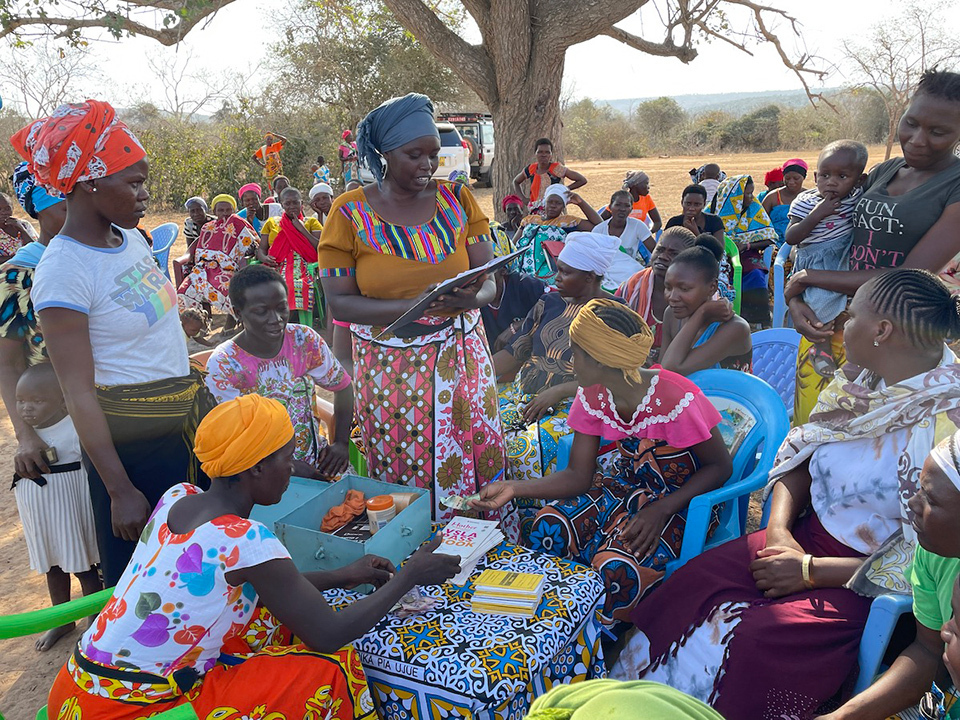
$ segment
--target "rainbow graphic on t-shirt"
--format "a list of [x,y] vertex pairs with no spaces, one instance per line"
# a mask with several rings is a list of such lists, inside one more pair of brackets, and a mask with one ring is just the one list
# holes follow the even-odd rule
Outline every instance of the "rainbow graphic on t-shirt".
[[145,259],[137,263],[116,277],[115,282],[118,288],[110,297],[113,301],[130,311],[142,313],[151,327],[177,304],[175,287],[162,273],[154,262]]

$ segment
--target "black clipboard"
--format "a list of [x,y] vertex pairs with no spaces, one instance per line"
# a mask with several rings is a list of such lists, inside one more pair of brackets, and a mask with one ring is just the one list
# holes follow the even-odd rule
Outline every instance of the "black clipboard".
[[495,258],[482,266],[465,271],[439,284],[435,288],[421,296],[417,303],[377,335],[374,339],[379,339],[420,318],[431,304],[441,295],[446,294],[455,288],[466,286],[484,274],[493,272],[508,264],[528,250],[528,248],[522,248],[499,258]]

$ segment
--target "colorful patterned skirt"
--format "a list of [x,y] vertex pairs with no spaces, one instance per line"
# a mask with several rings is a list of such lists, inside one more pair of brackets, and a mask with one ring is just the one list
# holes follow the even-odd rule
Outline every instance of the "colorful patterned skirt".
[[[507,480],[524,481],[541,478],[555,471],[558,447],[561,438],[574,432],[567,424],[568,415],[573,399],[564,400],[556,409],[554,413],[543,417],[538,422],[527,425],[523,419],[522,408],[536,396],[522,393],[517,381],[501,385],[499,396],[499,410],[504,429],[507,458]],[[545,503],[540,499],[516,498],[514,502],[519,517],[521,538],[526,542],[529,538],[534,518]]]
[[[845,588],[812,589],[778,598],[768,598],[757,587],[749,566],[766,543],[765,530],[725,543],[691,560],[671,575],[662,587],[639,604],[631,616],[638,628],[625,647],[610,675],[618,680],[642,679],[665,683],[713,706],[726,720],[756,720],[760,718],[815,718],[819,706],[846,687],[851,672],[855,669],[860,640],[872,600]],[[815,557],[863,557],[828,534],[814,514],[795,522],[793,534],[800,546]]]
[[279,264],[278,271],[284,279],[287,289],[289,307],[291,311],[310,311],[313,307],[313,294],[314,278],[310,272],[308,263],[298,254],[294,252]]
[[587,494],[550,503],[537,514],[530,532],[530,547],[535,550],[591,565],[600,573],[606,588],[606,597],[600,612],[601,623],[610,626],[619,621],[628,621],[630,613],[641,599],[663,579],[666,563],[679,556],[685,527],[686,510],[672,516],[661,533],[659,543],[649,558],[637,558],[619,538],[624,526],[643,506],[676,491],[699,467],[695,456],[688,449],[677,449],[660,442],[630,438],[618,443],[616,448],[598,459],[599,469]]
[[[276,720],[348,720],[377,717],[357,652],[349,647],[330,655],[313,652],[300,643],[265,608],[259,608],[243,634],[226,646],[219,662],[192,688],[181,694],[170,687],[108,678],[92,674],[78,665],[72,656],[58,674],[48,699],[49,717],[65,720],[139,720],[188,702],[201,720],[246,720],[253,718]],[[145,697],[164,693],[171,699],[146,701]]]
[[[468,496],[503,476],[504,449],[492,363],[478,310],[471,310],[456,318],[423,317],[419,322],[424,335],[403,339],[392,334],[376,339],[383,327],[351,324],[355,368],[356,410],[370,476],[382,481],[430,489],[436,521],[448,521],[456,513],[439,503],[447,495]],[[516,519],[509,506],[488,515],[501,521],[501,528],[510,539],[516,538]]]
[[[793,425],[798,426],[806,423],[817,402],[820,393],[831,381],[833,377],[825,377],[817,373],[814,368],[810,353],[813,343],[801,336],[797,359],[795,395]],[[843,331],[842,327],[833,334],[830,340],[831,346],[831,354],[838,368],[843,366],[846,362],[845,352],[843,344]]]

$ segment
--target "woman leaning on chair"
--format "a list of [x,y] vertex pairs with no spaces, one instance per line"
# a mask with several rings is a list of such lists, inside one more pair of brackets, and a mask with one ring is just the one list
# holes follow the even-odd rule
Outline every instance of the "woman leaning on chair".
[[10,139],[39,183],[66,195],[67,217],[60,234],[51,240],[38,265],[32,298],[44,332],[44,338],[81,440],[88,466],[102,570],[107,587],[117,581],[156,502],[176,481],[203,479],[191,453],[193,430],[210,403],[198,372],[191,372],[178,313],[175,287],[158,269],[148,245],[135,229],[146,208],[148,163],[143,148],[106,102],[92,101],[59,107],[54,117],[37,120]]
[[960,407],[960,365],[943,340],[960,334],[958,304],[941,281],[924,270],[896,270],[873,278],[857,291],[844,332],[849,360],[864,369],[846,376],[840,373],[822,395],[810,422],[792,430],[780,449],[774,471],[768,528],[713,549],[687,563],[635,609],[631,617],[638,628],[613,669],[613,677],[662,681],[710,703],[728,720],[754,720],[761,717],[809,717],[840,690],[855,667],[860,638],[870,607],[870,597],[906,585],[904,575],[916,538],[905,501],[916,492],[920,469],[936,442],[957,430]]
[[[161,498],[109,602],[82,638],[56,679],[49,697],[50,717],[114,720],[135,720],[188,703],[199,717],[324,718],[346,720],[377,717],[358,656],[348,644],[368,631],[415,585],[441,583],[459,571],[457,557],[432,553],[441,540],[439,536],[416,551],[398,572],[388,560],[371,555],[336,571],[300,574],[285,548],[267,527],[248,518],[254,504],[269,505],[279,502],[289,483],[296,440],[287,412],[279,402],[253,394],[227,401],[210,412],[197,429],[195,451],[212,483],[206,493],[187,483],[174,484]],[[321,590],[372,583],[380,589],[335,613],[326,603]]]

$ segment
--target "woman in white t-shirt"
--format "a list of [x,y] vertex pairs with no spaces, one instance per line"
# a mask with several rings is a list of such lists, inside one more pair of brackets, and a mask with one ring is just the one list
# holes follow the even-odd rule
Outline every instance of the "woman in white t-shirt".
[[174,285],[159,271],[150,249],[136,228],[146,209],[148,161],[139,142],[105,102],[91,101],[59,107],[53,116],[33,122],[10,139],[39,183],[66,195],[67,219],[60,234],[52,239],[37,268],[32,298],[42,324],[48,349],[81,441],[88,470],[104,581],[110,587],[118,580],[154,506],[166,490],[178,483],[202,478],[192,451],[193,431],[211,402],[196,371],[191,371],[179,319]]
[[630,216],[633,209],[633,198],[628,190],[620,190],[612,194],[608,207],[611,217],[595,227],[591,232],[620,238],[620,255],[613,262],[605,275],[603,285],[605,289],[614,290],[645,266],[656,244],[650,229],[645,222]]

